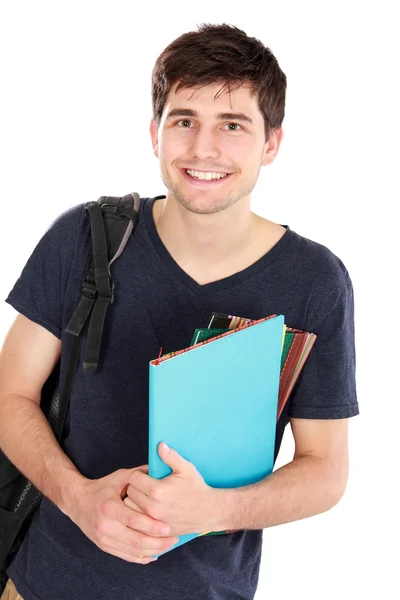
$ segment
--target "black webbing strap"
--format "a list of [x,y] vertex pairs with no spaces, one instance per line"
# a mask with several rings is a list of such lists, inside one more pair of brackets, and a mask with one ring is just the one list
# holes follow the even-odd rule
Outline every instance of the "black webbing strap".
[[87,339],[83,364],[83,368],[84,372],[89,373],[95,372],[98,366],[101,342],[103,332],[105,317],[111,297],[107,298],[99,296],[96,300],[93,309],[90,322],[88,335]]
[[123,197],[104,196],[97,201],[89,204],[86,209],[90,216],[92,243],[92,252],[91,259],[86,266],[86,274],[84,278],[81,299],[66,329],[67,332],[76,337],[80,336],[83,328],[90,315],[90,320],[83,364],[84,373],[94,373],[97,369],[99,361],[101,343],[107,309],[110,303],[114,302],[114,283],[111,277],[110,268],[111,263],[121,254],[136,223],[140,205],[140,197],[136,192]]
[[80,336],[80,335],[92,309],[96,296],[96,290],[94,282],[94,274],[92,281],[89,275],[86,275],[84,279],[82,294],[80,301],[71,319],[66,328],[66,332],[67,332],[74,336]]
[[95,282],[97,293],[90,321],[83,365],[84,372],[88,373],[92,373],[96,371],[98,365],[100,350],[106,312],[109,305],[113,300],[113,296],[110,282],[108,253],[107,242],[101,207],[97,202],[91,204],[86,208],[90,215],[93,252],[93,261]]
[[[58,397],[58,386],[51,399],[51,409],[56,415],[56,422],[54,426],[54,434],[60,443],[80,354],[81,337],[91,312],[84,364],[84,371],[91,373],[97,368],[106,311],[108,306],[114,299],[114,285],[110,273],[110,265],[122,252],[137,220],[140,203],[140,197],[136,192],[120,198],[116,197],[102,197],[96,202],[90,203],[85,209],[90,214],[92,242],[87,258],[82,289],[82,297],[65,331],[71,334],[68,362],[62,390]],[[32,515],[43,495],[24,477],[15,495],[12,510],[21,524],[26,523],[26,515]],[[15,539],[15,545],[19,547]]]
[[66,332],[67,332],[74,336],[80,336],[92,309],[97,295],[95,281],[95,276],[93,270],[92,249],[90,248],[85,270],[85,274],[82,289],[82,295],[78,305],[73,314],[66,328]]
[[101,207],[97,202],[93,202],[85,209],[89,212],[91,224],[91,229],[93,249],[93,256],[95,280],[97,291],[99,296],[111,299],[111,294],[110,281],[108,269],[108,262],[107,242]]
[[89,269],[84,278],[81,299],[67,327],[66,331],[75,337],[79,337],[86,322],[91,314],[83,364],[83,370],[87,373],[93,373],[97,369],[99,358],[101,341],[106,313],[109,303],[113,301],[108,265],[109,264],[107,242],[101,207],[98,202],[92,202],[85,209],[90,214],[92,245],[92,258]]
[[79,336],[72,336],[67,369],[64,384],[62,387],[62,391],[60,395],[59,404],[59,412],[56,425],[54,431],[56,438],[60,442],[70,397],[76,373],[80,352],[80,344],[81,340]]

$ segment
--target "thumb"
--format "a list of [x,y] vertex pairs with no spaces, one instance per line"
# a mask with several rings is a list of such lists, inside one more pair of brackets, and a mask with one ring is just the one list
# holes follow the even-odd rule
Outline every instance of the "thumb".
[[158,447],[159,456],[174,472],[178,473],[182,473],[187,472],[189,468],[192,468],[192,464],[181,456],[177,451],[171,448],[163,442],[161,442]]

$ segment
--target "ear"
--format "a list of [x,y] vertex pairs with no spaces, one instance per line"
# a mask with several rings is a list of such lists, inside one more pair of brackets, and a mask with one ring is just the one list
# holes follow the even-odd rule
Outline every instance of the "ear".
[[150,125],[150,133],[152,142],[153,150],[154,153],[157,158],[159,157],[158,154],[158,132],[157,127],[154,120],[152,119],[151,118]]
[[282,127],[270,130],[269,138],[265,145],[263,157],[261,165],[267,165],[273,162],[278,152],[281,142],[282,142],[284,133]]

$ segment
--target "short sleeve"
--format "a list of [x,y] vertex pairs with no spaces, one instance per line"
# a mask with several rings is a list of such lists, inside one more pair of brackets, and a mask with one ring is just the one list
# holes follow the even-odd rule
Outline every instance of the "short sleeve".
[[325,317],[318,323],[306,330],[316,333],[317,337],[293,391],[289,403],[288,414],[289,418],[330,419],[348,418],[359,414],[356,386],[356,365],[353,286],[348,278],[348,290],[344,299]]
[[29,319],[45,328],[61,340],[64,296],[74,253],[75,241],[78,229],[78,224],[84,209],[84,205],[78,205],[62,213],[49,227],[34,249],[14,286],[5,301],[18,311]]

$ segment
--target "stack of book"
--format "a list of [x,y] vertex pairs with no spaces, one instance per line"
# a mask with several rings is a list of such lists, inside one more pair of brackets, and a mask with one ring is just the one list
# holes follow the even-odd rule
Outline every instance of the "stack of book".
[[[273,315],[257,320],[213,313],[207,328],[196,329],[189,347],[160,357],[149,363],[149,437],[148,476],[160,479],[171,474],[171,470],[159,457],[158,444],[164,441],[195,466],[209,486],[219,488],[232,488],[252,484],[268,476],[273,471],[276,425],[316,339],[317,335],[286,326],[283,315]],[[180,536],[178,542],[168,552],[200,536],[233,533],[229,531],[216,532],[200,532]]]

